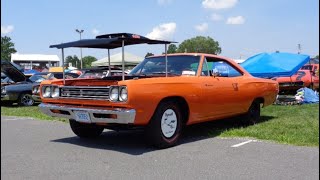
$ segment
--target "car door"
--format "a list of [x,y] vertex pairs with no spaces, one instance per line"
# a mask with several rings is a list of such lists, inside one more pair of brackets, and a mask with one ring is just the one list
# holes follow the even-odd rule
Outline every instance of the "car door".
[[243,75],[240,70],[239,70],[226,60],[217,58],[206,57],[203,64],[202,71],[200,78],[202,85],[203,100],[204,106],[203,111],[205,115],[209,118],[222,118],[230,116],[244,112],[243,104],[245,103],[245,99],[242,95],[245,88],[242,84],[243,79]]

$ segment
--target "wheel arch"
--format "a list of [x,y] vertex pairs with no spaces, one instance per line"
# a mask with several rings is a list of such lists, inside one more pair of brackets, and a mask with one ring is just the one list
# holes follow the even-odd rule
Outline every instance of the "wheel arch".
[[161,100],[158,104],[154,112],[155,113],[157,108],[158,108],[160,104],[166,102],[171,101],[177,103],[180,109],[180,111],[183,117],[183,123],[186,124],[189,118],[190,111],[189,110],[189,106],[187,102],[184,97],[178,96],[168,96],[170,97],[166,97]]
[[257,97],[252,101],[254,102],[258,102],[258,103],[263,105],[264,107],[264,98],[262,97]]

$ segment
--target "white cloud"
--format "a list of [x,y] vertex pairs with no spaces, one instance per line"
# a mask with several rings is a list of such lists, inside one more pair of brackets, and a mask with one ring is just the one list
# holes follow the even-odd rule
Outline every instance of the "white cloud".
[[223,9],[231,8],[239,1],[237,0],[203,0],[202,5],[204,8],[211,9],[216,9],[214,10]]
[[160,5],[169,4],[173,1],[171,0],[157,0],[157,3]]
[[174,33],[175,33],[176,27],[176,23],[171,22],[171,23],[160,24],[160,25],[154,28],[153,28],[152,32],[149,33],[145,36],[151,39],[166,40],[171,39]]
[[6,34],[10,33],[14,30],[14,26],[10,25],[6,26],[2,26],[1,24],[1,34]]
[[92,30],[93,35],[95,35],[95,36],[99,34],[101,32],[99,30],[95,29]]
[[208,24],[207,23],[203,23],[199,25],[197,25],[196,24],[195,29],[200,32],[206,32],[208,29]]
[[245,23],[245,19],[241,16],[235,16],[237,17],[232,17],[228,18],[226,24],[230,24],[235,25],[244,24]]
[[215,14],[215,13],[211,15],[210,18],[211,20],[215,21],[219,21],[223,19],[224,18],[220,15],[218,14]]

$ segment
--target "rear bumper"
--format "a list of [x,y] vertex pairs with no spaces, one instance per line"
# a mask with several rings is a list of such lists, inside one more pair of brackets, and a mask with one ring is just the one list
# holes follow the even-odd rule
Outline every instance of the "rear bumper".
[[44,113],[51,116],[57,117],[61,117],[76,120],[77,118],[75,114],[75,111],[83,111],[88,113],[90,117],[90,122],[93,123],[106,123],[127,124],[133,124],[135,119],[136,111],[133,109],[118,108],[108,109],[89,108],[83,107],[77,107],[65,105],[55,105],[51,104],[41,103],[39,106],[40,110]]

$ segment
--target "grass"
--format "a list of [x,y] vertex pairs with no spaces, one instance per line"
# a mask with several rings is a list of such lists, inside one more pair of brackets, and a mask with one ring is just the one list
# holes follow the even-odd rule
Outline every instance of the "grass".
[[220,136],[225,137],[250,137],[263,140],[268,140],[277,142],[285,144],[289,144],[303,146],[319,146],[319,104],[304,104],[306,105],[282,106],[276,105],[270,106],[263,108],[261,114],[261,118],[262,122],[252,126],[242,127],[227,127],[221,132]]
[[59,118],[48,116],[40,111],[38,106],[25,107],[15,106],[1,106],[1,116],[11,116],[26,117],[30,117],[41,120],[53,120],[67,122],[67,119],[63,118]]
[[[221,121],[222,126],[215,124],[209,128],[208,132],[209,136],[234,137],[249,137],[257,139],[274,141],[279,143],[303,146],[319,146],[319,104],[311,104],[307,105],[302,105],[284,106],[274,105],[262,108],[261,115],[261,122],[254,125],[245,127],[234,122]],[[19,106],[5,107],[1,106],[1,116],[15,116],[30,117],[42,120],[54,120],[68,122],[63,118],[56,118],[50,117],[40,112],[37,106],[27,107],[17,107]]]

